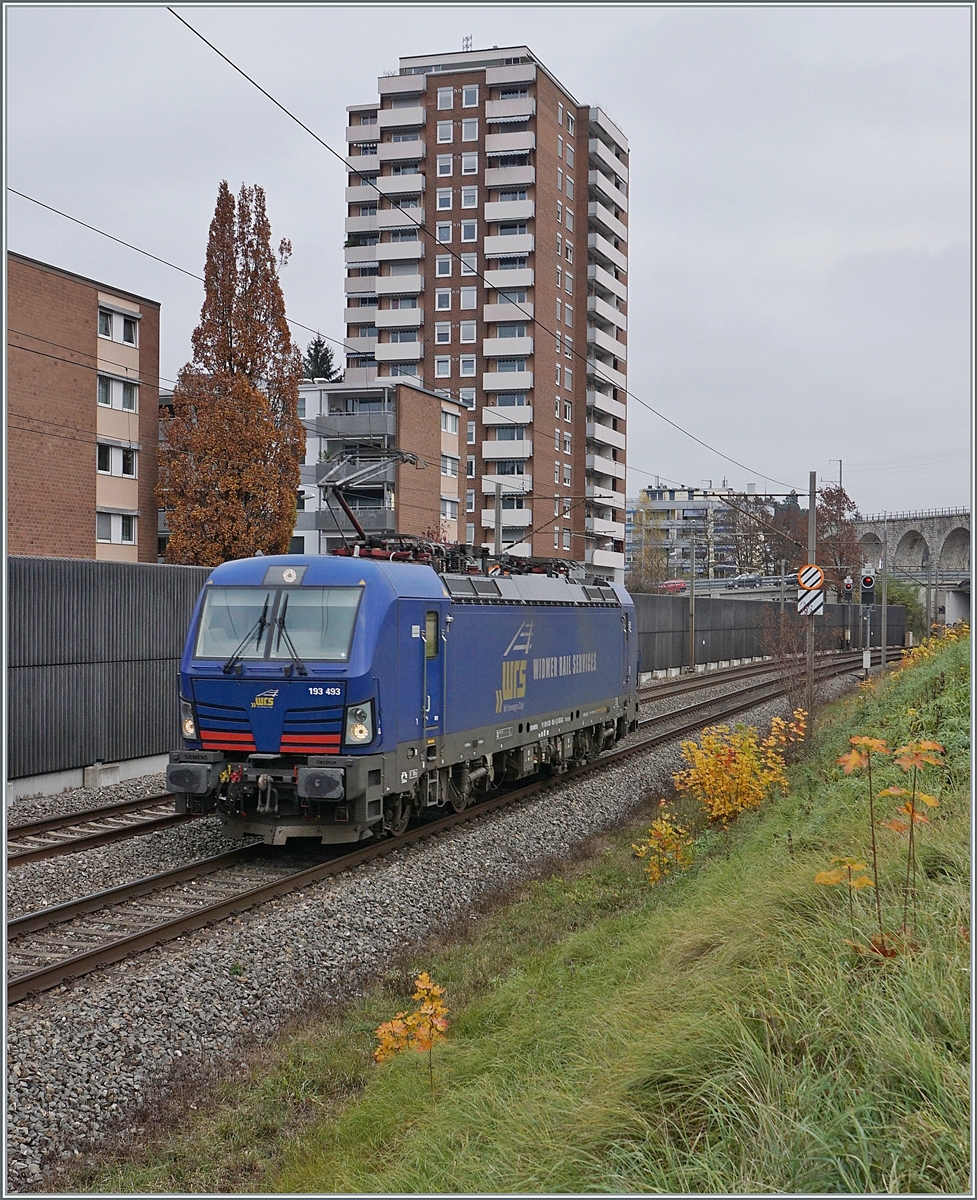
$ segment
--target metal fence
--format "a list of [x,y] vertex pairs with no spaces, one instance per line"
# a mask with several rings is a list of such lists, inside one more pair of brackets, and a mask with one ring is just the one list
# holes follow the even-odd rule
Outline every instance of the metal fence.
[[11,556],[8,561],[8,779],[162,754],[179,744],[177,678],[182,647],[195,600],[210,568]]
[[[697,597],[695,604],[695,663],[700,664],[754,657],[775,653],[772,634],[779,625],[780,609],[778,601],[753,601]],[[690,666],[689,597],[634,594],[639,642],[639,670],[643,672]],[[815,618],[815,637],[817,649],[839,649],[881,645],[881,605],[826,604],[823,613]],[[887,616],[887,645],[902,647],[905,637],[905,608],[889,604]],[[799,635],[807,626],[789,603],[783,615]]]

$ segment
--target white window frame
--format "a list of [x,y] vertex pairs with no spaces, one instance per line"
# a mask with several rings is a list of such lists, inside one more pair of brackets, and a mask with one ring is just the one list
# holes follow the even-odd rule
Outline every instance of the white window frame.
[[558,168],[557,173],[557,185],[558,191],[562,192],[563,188],[563,172],[562,168]]
[[467,186],[461,188],[461,207],[464,209],[473,209],[478,207],[478,191],[477,186]]
[[435,311],[450,311],[451,307],[451,298],[452,294],[450,289],[435,289]]
[[459,457],[444,453],[441,453],[440,459],[441,467],[441,475],[446,477],[457,478],[459,469]]
[[459,430],[459,418],[457,414],[449,410],[441,409],[441,426],[442,432],[457,435]]
[[453,189],[449,188],[438,188],[436,191],[436,211],[447,211],[452,209],[452,201]]
[[573,244],[571,240],[567,239],[565,246],[565,257],[568,263],[573,263]]
[[[111,340],[113,335],[113,318],[114,314],[109,310],[102,308],[98,308],[98,336]],[[103,320],[108,329],[104,333],[102,328]]]
[[563,205],[562,201],[557,201],[557,222],[562,224],[563,218]]
[[572,369],[567,365],[564,369],[564,388],[571,391],[573,385],[572,378]]
[[461,276],[477,274],[477,253],[462,253],[460,257],[461,259]]
[[451,360],[450,356],[439,357],[434,358],[434,372],[436,378],[449,378],[451,374]]
[[477,288],[473,287],[462,287],[460,290],[460,308],[464,310],[477,308]]
[[563,437],[563,452],[566,456],[572,454],[572,435],[564,430]]
[[573,306],[568,302],[564,302],[564,323],[572,326],[573,320]]
[[475,406],[475,387],[461,387],[458,393],[460,402],[469,410],[473,410]]
[[470,85],[462,85],[462,108],[478,107],[479,85]]
[[574,137],[575,129],[575,119],[573,115],[568,112],[566,118],[566,126],[568,134]]
[[438,223],[436,226],[436,239],[439,243],[444,244],[450,243],[452,239],[452,223]]
[[473,344],[477,342],[477,321],[462,321],[460,324],[460,342],[463,344]]
[[567,399],[564,403],[564,418],[567,422],[572,420],[572,403]]
[[563,548],[565,551],[569,551],[571,547],[571,531],[565,528],[563,531]]
[[452,272],[452,257],[449,255],[436,255],[436,277],[441,278],[451,277]]
[[476,478],[476,459],[474,455],[470,455],[466,457],[466,478]]
[[571,143],[568,140],[566,147],[565,161],[567,168],[572,168],[574,165],[574,149]]
[[476,368],[476,355],[463,355],[460,359],[460,369],[459,373],[461,377],[470,378],[475,377],[477,373]]
[[435,322],[435,345],[448,345],[451,341],[451,322]]
[[556,298],[556,319],[558,323],[562,321],[562,302],[560,298]]
[[108,377],[100,374],[97,378],[97,404],[103,407],[112,407],[112,380]]
[[477,221],[462,221],[461,226],[461,241],[466,242],[473,242],[478,240],[477,235]]
[[555,367],[555,383],[557,387],[561,387],[561,364],[558,362]]
[[559,452],[560,448],[560,444],[561,432],[559,428],[556,428],[554,438],[554,447],[556,452]]
[[567,175],[565,181],[565,194],[568,201],[573,199],[574,191],[574,182],[572,178]]
[[461,142],[478,141],[478,118],[464,118],[461,123]]
[[573,290],[573,274],[568,271],[564,271],[564,289],[568,294],[572,294]]
[[571,336],[567,333],[564,337],[565,357],[572,360],[573,354],[573,345]]
[[562,159],[563,157],[563,148],[564,144],[562,136],[558,136],[558,157]]
[[478,171],[478,156],[477,152],[466,152],[461,154],[461,173],[463,176],[468,175],[477,175]]
[[438,88],[437,93],[437,111],[446,111],[454,108],[454,90],[452,86],[445,88]]
[[450,144],[453,140],[453,121],[437,121],[437,144]]
[[452,173],[453,156],[451,154],[443,155],[439,154],[437,157],[437,178],[451,177]]
[[475,503],[475,496],[476,494],[474,489],[466,489],[466,513],[476,512]]
[[564,463],[563,470],[563,477],[564,486],[571,487],[572,468],[570,464]]

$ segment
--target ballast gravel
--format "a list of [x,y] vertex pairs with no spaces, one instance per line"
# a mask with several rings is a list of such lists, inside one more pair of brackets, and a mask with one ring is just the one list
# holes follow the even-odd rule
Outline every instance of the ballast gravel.
[[[8,1101],[7,1190],[14,1192],[44,1191],[48,1169],[78,1158],[109,1139],[140,1137],[135,1114],[148,1102],[164,1094],[187,1062],[231,1074],[240,1064],[240,1048],[273,1034],[313,1005],[346,1003],[412,947],[428,942],[431,929],[452,924],[493,898],[571,855],[588,839],[621,823],[636,811],[649,790],[668,794],[672,772],[682,766],[677,742],[670,744],[431,838],[155,950],[9,1009],[7,1028]],[[197,823],[104,849],[86,869],[82,853],[25,866],[9,873],[8,883],[21,911],[86,891],[122,881],[118,873],[123,853],[134,878],[216,850],[222,835]],[[768,702],[740,718],[762,727],[784,710],[783,702]],[[34,867],[31,886],[16,877]],[[830,689],[837,694],[847,685],[838,680]]]

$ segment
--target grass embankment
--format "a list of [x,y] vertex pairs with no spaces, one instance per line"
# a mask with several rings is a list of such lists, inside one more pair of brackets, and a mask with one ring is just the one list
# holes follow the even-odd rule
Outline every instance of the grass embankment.
[[[470,938],[411,960],[446,988],[452,1023],[447,1041],[434,1049],[436,1094],[431,1098],[425,1059],[410,1052],[380,1067],[371,1063],[375,1027],[409,1004],[411,973],[405,972],[344,1016],[321,1021],[281,1041],[242,1084],[228,1085],[183,1128],[141,1150],[138,1160],[99,1170],[88,1189],[117,1191],[440,1192],[954,1192],[968,1189],[969,1073],[969,641],[964,640],[834,707],[821,724],[812,754],[791,769],[791,794],[702,837],[693,867],[650,889],[630,846],[641,826],[610,836],[587,864],[529,887],[518,901],[485,918]],[[913,737],[940,741],[946,748],[946,768],[928,768],[927,789],[940,797],[929,824],[919,826],[920,879],[914,947],[887,960],[853,951],[844,890],[814,885],[814,875],[840,854],[868,859],[867,785],[863,774],[844,775],[836,763],[855,733],[887,738],[891,748]],[[900,926],[906,837],[879,830],[879,885],[887,932]],[[874,899],[870,887],[853,895],[859,941],[873,932]],[[907,779],[888,759],[874,770],[876,790]]]

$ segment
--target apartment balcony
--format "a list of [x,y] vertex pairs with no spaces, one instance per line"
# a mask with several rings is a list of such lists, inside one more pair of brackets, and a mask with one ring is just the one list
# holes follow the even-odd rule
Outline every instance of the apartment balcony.
[[621,540],[626,536],[626,524],[598,518],[585,518],[585,531],[596,535]]
[[344,292],[348,295],[374,295],[377,291],[378,276],[346,276],[344,280]]
[[[528,508],[516,509],[502,507],[502,526],[526,528],[532,525],[532,510]],[[495,528],[495,509],[492,507],[481,510],[478,515],[483,528]]]
[[596,391],[588,391],[586,395],[586,403],[588,407],[592,407],[601,412],[622,420],[627,420],[627,410],[626,405]]
[[500,100],[488,100],[485,104],[485,118],[487,122],[528,119],[536,114],[536,101],[533,96],[519,98]]
[[627,379],[625,374],[598,360],[588,358],[587,365],[587,371],[588,377],[592,377],[626,391]]
[[343,343],[345,351],[349,353],[368,354],[375,357],[374,352],[377,342],[377,337],[346,337]]
[[532,424],[533,418],[533,408],[527,404],[519,406],[486,406],[482,408],[481,415],[482,422],[486,426],[508,426],[513,424],[528,425]]
[[486,68],[485,79],[488,87],[535,81],[537,76],[536,63],[523,63]]
[[426,75],[393,75],[378,78],[378,92],[380,96],[395,95],[400,96],[416,94],[420,95],[426,93],[427,83]]
[[[374,309],[374,324],[379,329],[419,328],[423,322],[424,310],[420,308],[413,309]],[[346,312],[353,313],[360,311],[354,309]]]
[[626,361],[627,355],[627,348],[626,344],[618,340],[598,327],[588,324],[587,331],[587,342],[606,351],[622,361]]
[[482,441],[481,446],[481,455],[483,460],[514,459],[528,459],[532,457],[532,439],[523,439],[522,440],[490,441]]
[[421,127],[425,125],[426,119],[426,108],[421,106],[403,108],[381,109],[378,113],[378,129],[383,130],[402,128]]
[[[426,176],[419,173],[415,174],[380,176],[375,180],[376,187],[383,196],[389,197],[414,194],[423,192],[425,188]],[[372,196],[376,199],[376,191]]]
[[415,342],[377,342],[374,355],[378,363],[395,362],[416,362],[423,358],[423,341]]
[[419,139],[415,141],[393,142],[383,142],[378,145],[378,163],[421,161],[426,157],[426,144],[423,140]]
[[[497,289],[527,288],[534,286],[534,269],[530,267],[525,268],[498,270],[486,270],[483,274],[487,286]],[[519,320],[518,310],[514,309],[515,315],[514,319]]]
[[625,331],[627,327],[627,316],[598,296],[590,295],[587,300],[587,311]]
[[351,384],[355,384],[358,386],[365,386],[373,384],[377,379],[377,369],[375,365],[370,367],[346,367],[343,376],[343,382]]
[[378,128],[376,124],[365,125],[359,124],[345,127],[345,141],[349,144],[359,144],[363,143],[374,144],[379,141]]
[[628,268],[627,256],[598,232],[589,232],[587,242],[589,255],[592,260],[596,258],[598,265],[612,265],[625,272]]
[[625,554],[617,552],[599,549],[594,549],[587,561],[589,561],[593,566],[624,571],[625,563]]
[[[367,534],[382,535],[391,535],[397,532],[397,515],[395,510],[383,508],[358,508],[354,502],[351,506],[358,521]],[[315,514],[317,529],[333,534],[337,533],[337,519],[341,530],[349,536],[356,536],[354,528],[346,515],[337,502],[333,501],[331,510],[322,509]],[[350,495],[345,497],[350,503]]]
[[370,413],[346,413],[322,415],[315,418],[315,434],[328,439],[354,439],[396,436],[397,418],[395,413],[391,411]]
[[372,281],[377,295],[416,295],[424,290],[424,276],[417,274],[412,275],[395,275],[374,277]]
[[534,252],[535,242],[534,234],[523,234],[500,236],[488,236],[483,239],[483,252],[488,257],[493,257],[528,254]]
[[629,147],[628,141],[623,133],[600,107],[592,107],[589,111],[589,123],[592,130],[595,128],[603,133],[608,140],[616,145],[627,154]]
[[585,462],[587,471],[591,471],[598,474],[615,478],[624,479],[626,475],[625,464],[594,454],[587,454]]
[[348,325],[377,324],[374,319],[379,310],[373,305],[360,307],[348,307],[343,310],[343,322]]
[[628,242],[628,229],[606,206],[599,202],[591,201],[588,205],[588,212],[589,228],[596,228],[611,237],[615,237],[624,242]]
[[586,498],[591,498],[605,506],[622,512],[626,510],[627,503],[625,494],[588,482],[585,488]]
[[489,156],[503,154],[528,152],[534,150],[536,146],[536,139],[535,132],[530,130],[516,132],[489,134],[485,135],[485,153]]
[[598,138],[590,137],[588,144],[588,150],[592,165],[603,164],[617,175],[624,183],[628,183],[628,164],[615,156],[611,148]]
[[425,217],[425,210],[421,207],[416,208],[404,209],[395,208],[379,210],[374,218],[363,218],[376,220],[376,229],[380,231],[396,228],[414,228],[424,225]]
[[592,282],[597,288],[602,288],[627,303],[628,290],[627,285],[615,277],[613,273],[596,263],[589,263],[587,270],[588,281]]
[[626,447],[626,435],[622,432],[595,422],[588,422],[586,426],[586,435],[587,439],[610,446],[623,451]]
[[[377,190],[374,186],[358,183],[345,188],[345,201],[349,204],[376,203],[379,197]],[[420,191],[422,187],[417,187],[414,191]]]
[[532,475],[504,476],[496,475],[486,472],[481,475],[480,482],[481,491],[483,495],[494,494],[496,484],[500,484],[504,494],[528,494],[532,492],[533,480]]
[[527,391],[533,387],[533,371],[516,371],[512,372],[502,372],[482,373],[482,388],[486,391]]
[[588,176],[588,186],[596,191],[612,204],[624,211],[628,212],[628,197],[615,186],[613,181],[600,171],[589,171]]
[[484,219],[489,222],[502,221],[518,221],[531,219],[535,218],[535,202],[529,199],[520,201],[499,201],[489,202],[484,205]]
[[514,338],[508,337],[506,338],[487,338],[483,340],[483,356],[488,357],[524,357],[533,354],[534,339],[530,337],[520,337]]
[[[376,487],[384,483],[395,484],[396,476],[396,465],[393,461],[383,465],[377,462],[377,475],[370,479],[369,483],[362,486]],[[344,463],[341,468],[339,478],[331,480],[339,483],[371,462],[370,458],[365,453],[363,458]],[[316,464],[316,482],[320,484],[326,476],[331,475],[337,468],[337,464],[327,461]]]
[[378,262],[386,262],[415,260],[425,258],[425,244],[419,237],[416,241],[381,243],[374,247],[375,255]]
[[378,155],[358,155],[349,157],[345,160],[350,170],[363,175],[371,175],[379,173],[379,159]]
[[372,233],[378,232],[378,214],[371,215],[346,217],[344,223],[344,230],[347,235],[353,234]]
[[512,166],[508,167],[487,168],[484,173],[484,180],[486,188],[528,186],[535,184],[536,172],[534,166]]
[[500,304],[487,304],[483,306],[483,322],[496,322],[519,321],[532,319],[534,312],[533,302],[527,301],[516,305],[508,303]]
[[344,260],[347,265],[376,265],[378,261],[377,252],[380,248],[378,243],[371,246],[348,246],[344,248]]

